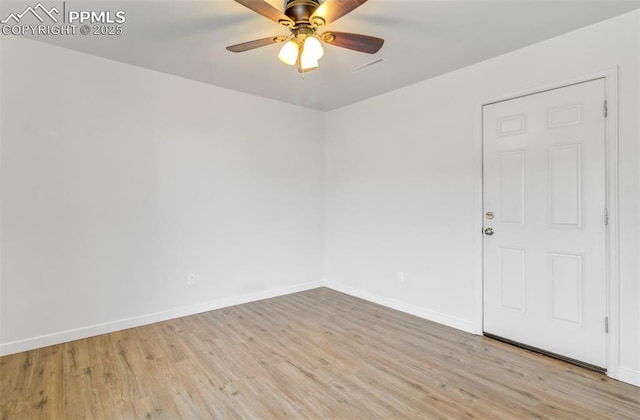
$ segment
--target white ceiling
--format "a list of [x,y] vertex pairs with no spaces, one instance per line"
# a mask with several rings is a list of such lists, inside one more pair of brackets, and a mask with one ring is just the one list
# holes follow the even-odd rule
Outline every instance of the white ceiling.
[[[286,29],[230,0],[191,1],[187,0],[157,1],[82,1],[66,0],[66,10],[125,10],[126,18],[121,36],[36,36],[38,40],[99,56],[231,89],[324,111],[333,109],[430,78],[570,31],[639,8],[640,0],[411,0],[370,0],[347,16],[327,26],[331,30],[366,34],[384,38],[386,43],[378,54],[370,55],[327,45],[318,70],[307,74],[304,80],[294,68],[283,65],[277,58],[279,46],[274,45],[238,54],[226,51],[225,46],[278,34],[288,34]],[[1,18],[32,3],[3,1],[0,5]],[[353,69],[381,57],[382,62],[356,73]],[[282,1],[268,1],[282,11]],[[46,6],[63,2],[42,1]]]

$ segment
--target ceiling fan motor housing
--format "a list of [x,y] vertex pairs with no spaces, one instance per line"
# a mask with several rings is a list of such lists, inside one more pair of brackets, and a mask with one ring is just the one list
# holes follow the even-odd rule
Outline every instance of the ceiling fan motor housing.
[[296,25],[301,24],[311,24],[310,19],[313,14],[320,4],[320,0],[285,0],[285,9],[284,14],[296,23]]

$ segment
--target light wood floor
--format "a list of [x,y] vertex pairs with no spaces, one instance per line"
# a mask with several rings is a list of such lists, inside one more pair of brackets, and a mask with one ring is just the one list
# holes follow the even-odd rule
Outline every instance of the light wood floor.
[[240,418],[334,418],[357,419],[390,418],[480,418],[503,419],[530,418],[577,419],[640,419],[640,389],[594,372],[489,339],[464,333],[323,288],[215,311],[0,358],[1,419],[130,419],[156,418],[177,419]]

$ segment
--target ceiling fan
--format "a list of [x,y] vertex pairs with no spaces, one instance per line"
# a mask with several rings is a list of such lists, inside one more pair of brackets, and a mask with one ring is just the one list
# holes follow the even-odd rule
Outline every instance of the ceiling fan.
[[284,13],[263,0],[235,0],[235,1],[289,29],[291,33],[289,36],[280,35],[255,40],[226,47],[229,51],[238,53],[273,44],[285,42],[278,56],[283,63],[297,67],[298,71],[302,73],[318,68],[318,61],[324,54],[321,42],[353,50],[371,54],[378,52],[384,43],[383,39],[365,35],[341,32],[329,31],[318,33],[319,29],[349,13],[368,0],[307,0],[285,0]]

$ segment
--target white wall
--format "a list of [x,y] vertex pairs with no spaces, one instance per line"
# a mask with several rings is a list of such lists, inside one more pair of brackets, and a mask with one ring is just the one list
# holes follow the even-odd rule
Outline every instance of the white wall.
[[[332,287],[471,331],[478,331],[479,315],[481,262],[480,141],[479,136],[480,104],[487,100],[600,72],[619,66],[620,321],[619,377],[640,385],[640,347],[639,192],[639,31],[640,12],[636,11],[481,63],[325,114],[325,281]],[[398,282],[398,272],[404,272],[404,282]]]
[[[235,303],[317,286],[322,278],[322,113],[143,69],[28,40],[4,37],[2,41],[1,190],[1,353],[8,353]],[[188,273],[195,273],[196,284],[187,286]]]

